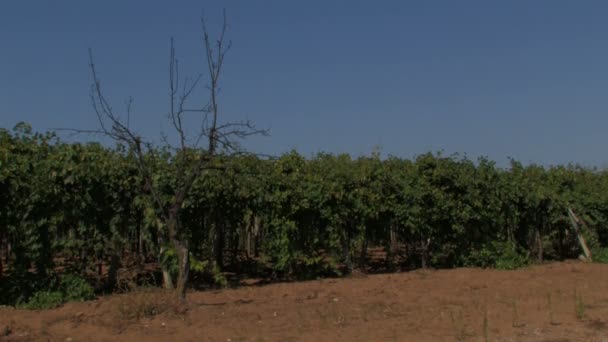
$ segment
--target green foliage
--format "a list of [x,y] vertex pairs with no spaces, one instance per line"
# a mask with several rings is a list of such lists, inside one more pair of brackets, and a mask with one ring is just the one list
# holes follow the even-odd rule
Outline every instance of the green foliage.
[[509,243],[501,245],[499,249],[500,253],[496,261],[495,267],[498,269],[507,270],[513,270],[518,268],[523,267],[529,264],[529,258],[528,254],[522,251],[513,244]]
[[593,251],[592,250],[593,261],[599,263],[608,263],[608,248],[600,248]]
[[14,272],[9,275],[0,278],[0,305],[18,305],[26,303],[33,294],[47,288],[51,288],[55,279],[50,275],[44,275],[27,272]]
[[528,254],[517,247],[514,243],[506,242],[493,242],[489,245],[485,245],[481,249],[472,251],[464,260],[464,265],[467,266],[482,267],[487,268],[491,267],[504,270],[511,270],[525,266],[530,263]]
[[468,256],[464,257],[463,265],[467,267],[481,267],[486,268],[495,267],[498,259],[498,253],[492,245],[490,246],[483,246],[479,249],[473,250]]
[[203,271],[208,273],[212,276],[214,284],[217,286],[221,287],[225,287],[228,285],[228,281],[217,265],[216,263],[210,263]]
[[[368,267],[366,247],[385,247],[392,256],[402,252],[405,267],[416,266],[447,267],[470,266],[512,269],[541,259],[562,259],[576,257],[580,252],[566,210],[571,207],[586,224],[585,233],[597,261],[605,261],[608,242],[608,172],[567,165],[548,168],[512,161],[508,168],[500,168],[484,157],[474,161],[456,156],[427,153],[410,160],[393,157],[382,159],[377,153],[359,157],[321,153],[308,159],[293,151],[273,160],[251,156],[219,157],[194,183],[184,203],[179,220],[181,238],[189,247],[192,273],[203,273],[211,283],[226,285],[225,270],[243,276],[247,265],[258,262],[260,273],[302,278],[339,275],[342,268],[349,272],[354,266]],[[110,273],[105,284],[96,283],[96,288],[113,288],[119,268],[132,267],[138,261],[157,261],[174,276],[177,272],[177,262],[160,210],[149,194],[149,186],[140,173],[132,152],[122,146],[108,148],[98,144],[64,143],[52,133],[36,133],[26,124],[20,124],[12,131],[0,129],[0,246],[11,245],[8,262],[0,279],[0,304],[23,302],[38,291],[52,289],[65,292],[70,299],[90,299],[91,291],[82,280],[64,280],[66,288],[53,285],[54,269],[61,269],[91,279]],[[146,155],[152,166],[151,186],[159,192],[161,205],[168,206],[175,188],[177,163],[195,161],[194,157],[178,158],[167,149],[157,149]]]
[[61,304],[68,301],[81,301],[90,300],[95,298],[95,290],[86,281],[78,276],[70,274],[66,274],[59,276],[52,274],[43,275],[30,273],[15,273],[3,279],[0,285],[1,300],[3,305],[14,305],[28,309],[41,309],[59,306]]
[[40,291],[35,293],[25,304],[18,306],[21,308],[32,310],[39,310],[50,309],[58,307],[64,303],[64,296],[62,292],[58,291]]
[[328,258],[321,256],[316,256],[308,257],[302,256],[297,258],[293,266],[292,273],[298,280],[310,280],[322,277],[337,277],[342,275],[339,264],[336,262],[335,258]]
[[[191,255],[189,262],[191,272],[195,272],[210,276],[213,280],[214,285],[221,287],[227,286],[228,282],[218,266],[215,262],[211,262],[207,260],[201,260]],[[161,257],[161,262],[163,265],[164,269],[168,270],[173,277],[177,276],[178,268],[177,251],[173,248],[167,248],[163,253]]]
[[178,263],[177,252],[175,248],[165,247],[162,251],[160,258],[160,263],[163,269],[169,272],[172,277],[176,276],[178,272]]
[[62,276],[60,282],[59,288],[63,294],[66,301],[84,301],[94,299],[95,297],[94,289],[83,279],[77,276],[68,274]]

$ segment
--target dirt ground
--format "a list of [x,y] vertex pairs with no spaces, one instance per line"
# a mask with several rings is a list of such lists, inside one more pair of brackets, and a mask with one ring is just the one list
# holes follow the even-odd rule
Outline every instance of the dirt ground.
[[532,267],[515,271],[468,269],[441,270],[367,276],[360,275],[345,279],[329,279],[296,283],[285,283],[262,286],[245,286],[235,289],[189,293],[187,310],[175,308],[168,294],[155,290],[141,291],[125,295],[114,295],[83,303],[71,303],[57,309],[38,312],[0,308],[0,340],[11,341],[317,341],[608,341],[608,265],[565,262]]

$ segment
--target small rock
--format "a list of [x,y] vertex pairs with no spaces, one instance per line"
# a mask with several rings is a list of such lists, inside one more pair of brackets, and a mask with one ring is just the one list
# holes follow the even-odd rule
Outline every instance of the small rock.
[[331,300],[334,302],[338,302],[340,300],[336,297],[335,297]]
[[67,337],[65,340],[65,341],[69,342],[73,340],[71,337]]

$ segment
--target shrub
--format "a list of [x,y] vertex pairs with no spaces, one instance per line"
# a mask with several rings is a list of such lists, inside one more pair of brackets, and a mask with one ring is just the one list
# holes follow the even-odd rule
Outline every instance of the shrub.
[[62,292],[66,301],[82,301],[94,299],[95,297],[94,289],[83,279],[75,275],[68,274],[62,277],[60,281],[60,289]]
[[64,302],[64,297],[62,292],[56,291],[41,291],[34,293],[25,304],[18,307],[33,310],[37,310],[50,309],[58,307]]
[[608,248],[599,248],[592,252],[593,260],[594,262],[601,263],[608,263]]
[[515,244],[511,243],[495,243],[500,253],[496,261],[495,266],[498,269],[507,270],[511,270],[523,267],[529,264],[529,257],[528,253],[521,251]]
[[[221,287],[225,287],[228,285],[228,281],[217,264],[216,262],[210,262],[206,260],[201,260],[190,254],[189,259],[190,272],[202,274],[204,279],[208,279],[216,286]],[[178,272],[178,263],[176,249],[171,247],[166,250],[161,257],[161,263],[169,272],[174,279]]]
[[55,277],[28,272],[14,272],[0,279],[0,305],[10,305],[12,306],[26,303],[32,296],[36,292],[51,288],[49,285]]
[[495,265],[497,257],[496,252],[492,246],[484,245],[482,248],[471,251],[468,256],[464,257],[462,264],[468,267],[480,267],[487,268],[492,267]]
[[[68,301],[83,301],[95,298],[94,289],[83,279],[75,275],[68,274],[59,278],[55,277],[50,281],[45,283],[35,283],[29,287],[36,288],[39,290],[28,292],[34,294],[28,295],[27,291],[14,300],[17,307],[25,309],[38,310],[55,308]],[[7,288],[11,291],[11,286]],[[11,293],[19,294],[13,291]],[[23,283],[21,280],[18,284]]]
[[321,256],[307,256],[301,255],[294,261],[293,272],[297,277],[297,279],[306,280],[316,279],[320,277],[332,277],[341,276],[340,266],[334,258]]
[[209,266],[207,271],[210,273],[213,278],[213,281],[215,285],[221,287],[225,287],[228,285],[228,281],[224,274],[221,271],[217,264],[214,262]]
[[529,256],[512,242],[494,242],[488,245],[484,245],[481,249],[472,251],[464,260],[463,262],[464,266],[481,267],[487,268],[492,267],[504,270],[511,270],[525,266],[529,264]]

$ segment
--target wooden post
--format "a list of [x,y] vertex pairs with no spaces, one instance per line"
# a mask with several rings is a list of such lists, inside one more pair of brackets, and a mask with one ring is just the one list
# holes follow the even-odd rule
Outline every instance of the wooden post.
[[578,218],[574,213],[571,208],[568,208],[568,214],[580,244],[586,257],[588,261],[592,261],[592,256],[590,251],[587,245],[584,237],[581,231],[580,232],[579,224],[580,220]]

